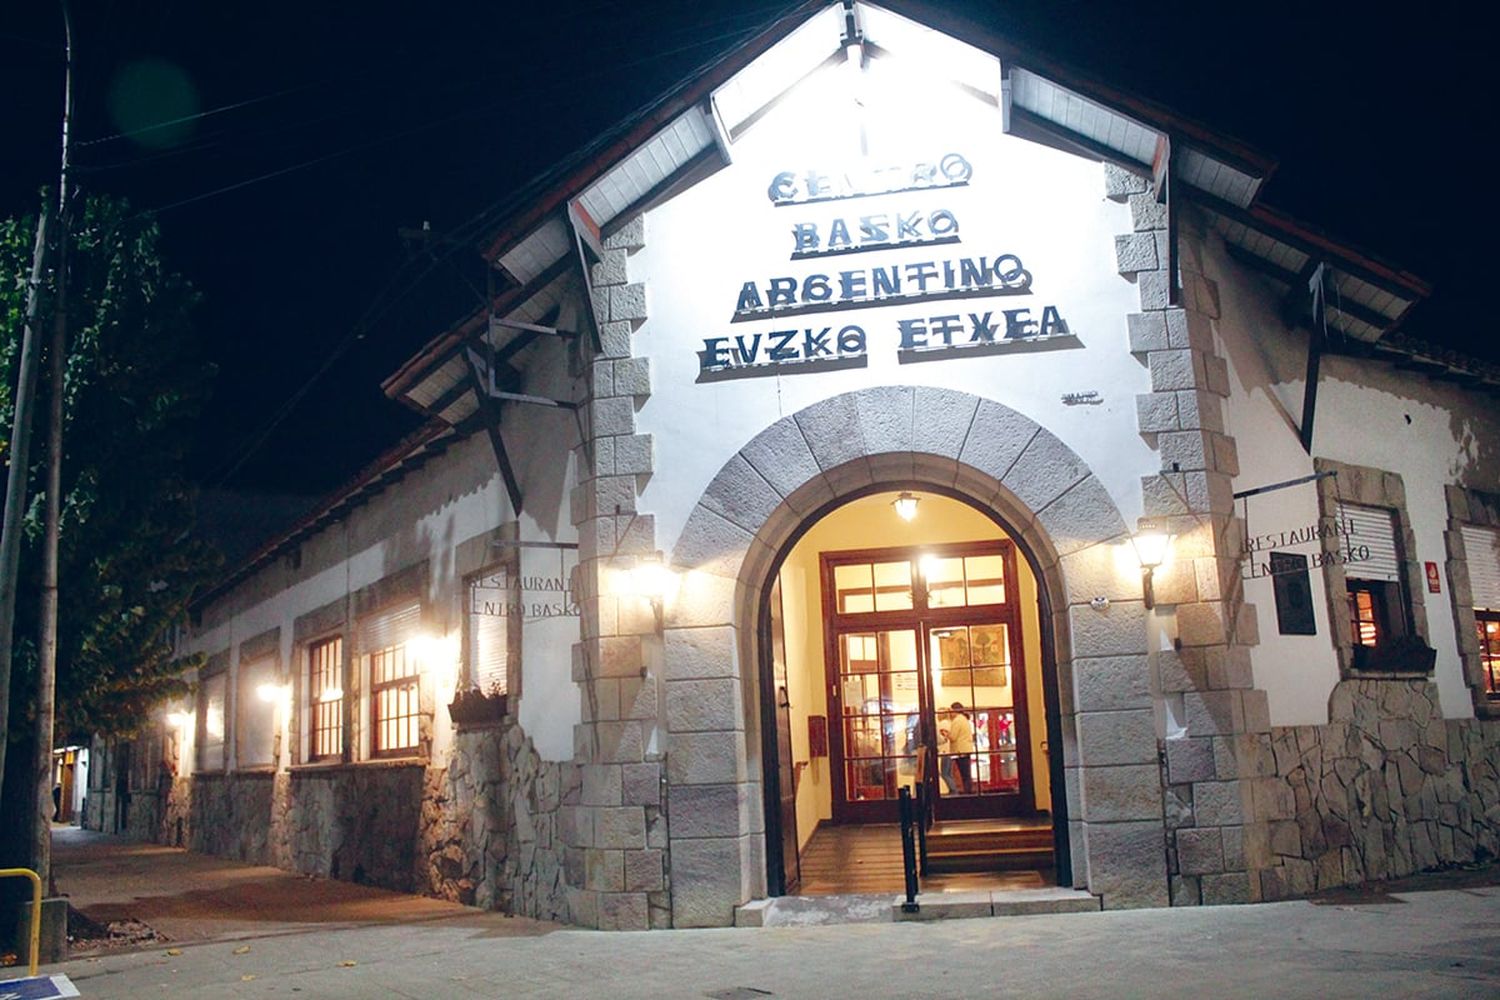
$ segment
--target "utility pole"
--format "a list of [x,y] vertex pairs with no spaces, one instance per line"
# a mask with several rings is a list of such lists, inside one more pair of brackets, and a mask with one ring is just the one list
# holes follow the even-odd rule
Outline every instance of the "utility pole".
[[61,0],[65,37],[65,83],[57,215],[60,223],[55,268],[54,319],[49,361],[50,382],[42,594],[40,604],[39,657],[36,731],[35,735],[37,807],[33,825],[32,867],[52,894],[50,861],[51,827],[55,807],[52,795],[54,784],[52,760],[55,719],[55,698],[58,625],[58,558],[61,503],[65,365],[67,349],[67,262],[71,223],[69,141],[73,102],[73,34],[68,0]]

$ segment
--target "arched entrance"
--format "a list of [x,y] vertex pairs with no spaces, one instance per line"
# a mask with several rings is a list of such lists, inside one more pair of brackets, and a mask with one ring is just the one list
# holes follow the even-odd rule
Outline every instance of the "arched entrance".
[[[1026,416],[991,400],[940,388],[889,385],[832,397],[775,422],[744,446],[715,476],[690,516],[670,558],[681,579],[677,597],[666,612],[663,630],[673,922],[677,926],[714,926],[732,922],[734,905],[767,894],[768,849],[765,786],[778,779],[762,724],[762,674],[769,663],[767,593],[785,553],[811,520],[858,495],[880,489],[911,487],[950,495],[995,517],[1028,560],[1038,584],[1056,712],[1056,797],[1069,817],[1057,827],[1071,882],[1123,905],[1165,903],[1166,877],[1156,734],[1145,678],[1146,628],[1139,579],[1117,572],[1115,551],[1129,533],[1108,491],[1070,448]],[[1106,662],[1132,679],[1127,689],[1080,682],[1077,668]]]
[[787,543],[764,601],[759,675],[767,837],[767,887],[772,895],[900,891],[897,800],[900,788],[923,793],[937,820],[931,834],[935,889],[1026,887],[1071,882],[1065,821],[1062,772],[1050,618],[1041,602],[1030,554],[1020,550],[997,514],[952,491],[902,483],[895,490],[878,483],[811,516]]

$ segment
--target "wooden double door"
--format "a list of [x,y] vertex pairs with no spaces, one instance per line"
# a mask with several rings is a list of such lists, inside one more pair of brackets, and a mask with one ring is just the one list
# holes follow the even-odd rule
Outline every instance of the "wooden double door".
[[1035,812],[1026,703],[1024,656],[1013,545],[1006,540],[945,545],[823,553],[821,566],[835,822],[896,822],[900,787],[926,786],[939,820],[1025,815]]

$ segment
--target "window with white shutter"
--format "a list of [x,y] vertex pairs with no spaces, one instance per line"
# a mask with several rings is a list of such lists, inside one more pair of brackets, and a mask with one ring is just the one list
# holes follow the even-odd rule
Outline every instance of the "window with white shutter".
[[1477,610],[1500,611],[1500,530],[1464,524],[1461,529],[1472,595],[1472,606]]
[[511,577],[503,568],[481,574],[469,580],[466,631],[466,674],[468,682],[486,694],[509,694],[509,673],[508,626],[512,603]]

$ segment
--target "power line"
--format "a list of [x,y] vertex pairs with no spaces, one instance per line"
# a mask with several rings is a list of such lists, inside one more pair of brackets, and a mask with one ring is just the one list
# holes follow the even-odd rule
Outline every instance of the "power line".
[[[513,207],[514,197],[509,196],[491,204],[451,232],[441,253],[429,252],[427,265],[397,292],[390,291],[399,278],[400,269],[345,336],[335,345],[321,364],[278,408],[223,473],[209,476],[215,485],[223,485],[253,457],[320,379],[378,322],[452,256],[492,225],[495,217]],[[803,4],[795,3],[781,8],[769,21],[763,18],[752,28],[723,34],[688,45],[655,53],[630,63],[613,64],[612,69],[623,69],[733,38],[747,39],[763,32]],[[225,190],[235,189],[354,151],[349,149],[231,186]],[[700,65],[666,92],[671,92],[704,70]],[[211,192],[163,207],[169,208],[210,197],[220,192]],[[486,110],[489,105],[450,117],[454,118]],[[363,145],[369,146],[391,138],[387,137]]]

